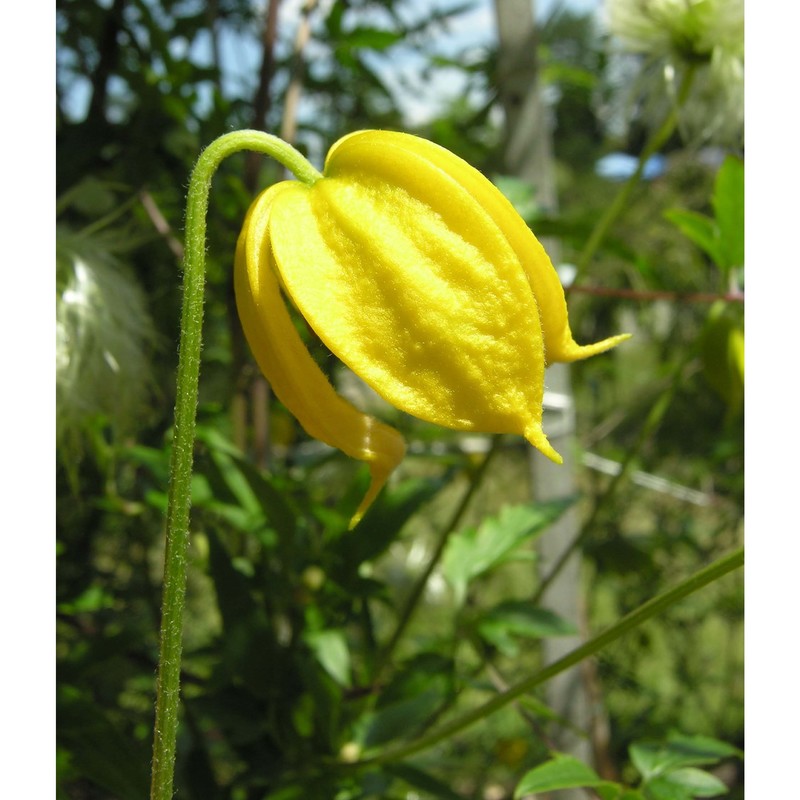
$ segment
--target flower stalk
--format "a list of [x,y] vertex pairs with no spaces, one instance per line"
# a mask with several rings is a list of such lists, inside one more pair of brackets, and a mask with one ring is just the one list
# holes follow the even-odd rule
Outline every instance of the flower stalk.
[[251,150],[271,156],[292,172],[304,183],[312,184],[321,176],[300,153],[279,138],[259,131],[245,130],[226,134],[216,140],[200,155],[192,174],[187,199],[183,298],[176,395],[175,420],[166,521],[166,540],[160,642],[151,780],[151,800],[171,800],[173,793],[174,769],[180,698],[180,674],[186,585],[190,503],[204,303],[206,231],[206,215],[212,178],[220,163],[228,156],[243,150]]
[[[574,361],[602,353],[628,338],[625,333],[590,345],[579,345],[571,335],[563,289],[547,253],[505,197],[481,173],[445,149],[418,137],[387,131],[361,131],[341,138],[329,151],[323,174],[316,170],[291,146],[273,135],[244,130],[220,137],[202,153],[192,174],[187,202],[184,293],[167,519],[165,565],[151,793],[151,800],[167,800],[172,797],[177,733],[191,487],[202,330],[208,196],[214,172],[224,158],[244,148],[271,155],[299,179],[277,183],[262,192],[250,207],[237,243],[234,265],[234,286],[240,318],[253,355],[274,391],[310,435],[370,465],[371,485],[350,525],[358,522],[405,453],[405,443],[398,431],[359,411],[338,394],[308,352],[294,326],[284,299],[289,299],[333,353],[390,403],[413,416],[454,429],[522,435],[557,463],[561,462],[542,429],[544,370],[548,363]],[[452,532],[479,482],[480,470],[419,583],[383,656],[391,655]]]

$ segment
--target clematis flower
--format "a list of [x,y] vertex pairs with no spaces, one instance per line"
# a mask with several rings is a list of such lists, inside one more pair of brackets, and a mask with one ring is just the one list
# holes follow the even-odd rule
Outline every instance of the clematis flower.
[[351,524],[356,524],[405,453],[404,441],[396,430],[361,412],[337,394],[306,349],[294,327],[281,295],[286,294],[330,351],[392,405],[416,417],[452,429],[521,435],[555,462],[562,462],[542,431],[542,402],[546,364],[585,358],[613,347],[627,336],[616,336],[592,345],[578,346],[570,333],[564,291],[544,249],[504,196],[479,172],[447,150],[412,135],[383,131],[361,131],[341,138],[328,153],[323,174],[313,182],[284,181],[265,190],[250,207],[237,245],[235,271],[236,298],[243,328],[257,362],[276,394],[310,435],[370,465],[371,485]]
[[742,137],[744,100],[744,0],[606,0],[606,12],[609,30],[616,38],[622,51],[642,56],[645,62],[634,65],[637,77],[629,83],[631,105],[643,104],[644,121],[660,121],[675,102],[675,95],[688,69],[695,70],[694,82],[685,103],[677,111],[682,134],[688,141],[738,145]]

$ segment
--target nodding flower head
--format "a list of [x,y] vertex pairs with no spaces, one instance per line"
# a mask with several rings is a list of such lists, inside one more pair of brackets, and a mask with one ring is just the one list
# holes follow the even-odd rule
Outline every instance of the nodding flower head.
[[265,190],[250,207],[237,245],[235,275],[236,298],[244,330],[257,362],[276,394],[310,435],[370,465],[372,483],[351,524],[356,524],[406,452],[398,431],[362,413],[337,394],[309,354],[294,327],[281,295],[286,294],[329,350],[393,406],[416,417],[452,429],[521,435],[556,463],[562,461],[541,430],[545,367],[550,363],[582,359],[613,347],[627,336],[615,336],[593,345],[579,346],[570,333],[564,291],[543,247],[499,190],[471,166],[447,150],[412,135],[382,131],[362,131],[344,137],[329,150],[322,176],[310,183],[284,181]]

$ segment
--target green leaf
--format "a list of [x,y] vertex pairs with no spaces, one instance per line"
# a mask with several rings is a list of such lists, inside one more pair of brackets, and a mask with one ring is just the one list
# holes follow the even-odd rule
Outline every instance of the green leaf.
[[532,222],[540,213],[540,208],[536,198],[536,187],[530,182],[514,176],[502,175],[497,175],[492,178],[495,185],[514,207],[518,214],[528,223]]
[[105,608],[113,608],[114,602],[114,597],[98,585],[91,585],[84,592],[71,602],[59,604],[57,608],[60,613],[69,614],[89,613],[98,611]]
[[541,78],[542,84],[559,84],[588,89],[593,89],[600,83],[597,70],[591,70],[562,61],[550,61],[542,66]]
[[664,216],[681,230],[684,235],[706,252],[717,266],[726,274],[730,269],[744,266],[744,166],[742,160],[732,156],[728,156],[717,174],[712,202],[715,215],[714,219],[696,212],[679,209],[672,209],[665,212]]
[[629,756],[634,766],[645,781],[662,771],[667,765],[667,755],[660,745],[647,743],[637,743],[630,746],[629,751]]
[[262,697],[271,692],[272,685],[287,685],[296,677],[288,649],[278,646],[268,618],[261,604],[259,593],[253,591],[254,583],[240,560],[232,558],[218,532],[211,526],[207,529],[209,549],[209,571],[213,581],[223,625],[221,645],[224,670],[230,673],[256,697]]
[[169,452],[165,449],[159,449],[143,446],[145,445],[132,445],[123,449],[124,457],[134,463],[145,467],[154,477],[159,484],[164,485],[168,484],[169,474]]
[[439,707],[443,698],[440,686],[434,685],[419,694],[381,708],[366,716],[366,728],[363,740],[365,746],[370,747],[378,746],[397,738],[411,736],[417,730],[424,726]]
[[742,308],[720,300],[713,303],[710,309],[698,343],[705,377],[710,385],[727,404],[731,416],[739,412],[744,402],[744,316]]
[[718,171],[712,202],[719,231],[723,263],[719,264],[727,269],[744,265],[744,223],[745,215],[744,164],[742,160],[733,156],[728,156]]
[[671,782],[663,776],[659,776],[654,778],[643,785],[643,793],[646,800],[692,800],[691,794],[682,787]]
[[672,734],[666,743],[635,743],[629,749],[629,754],[634,765],[646,781],[653,777],[667,773],[683,767],[712,765],[724,758],[739,755],[740,751],[728,744],[709,737],[690,737],[679,734]]
[[[396,486],[386,487],[380,494],[363,519],[355,529],[344,534],[336,545],[347,572],[355,572],[361,563],[375,559],[385,551],[397,537],[405,524],[418,510],[422,505],[432,499],[449,481],[451,474],[441,479],[408,479]],[[356,509],[348,509],[348,516]],[[358,496],[359,502],[363,495],[362,491]]]
[[69,753],[69,763],[73,769],[119,800],[135,800],[147,796],[149,781],[149,769],[150,753],[145,745],[119,729],[93,701],[74,687],[62,686],[59,691],[57,738],[62,748]]
[[343,632],[338,630],[325,630],[317,632],[308,632],[302,637],[314,653],[318,661],[330,676],[341,685],[347,687],[351,686],[351,671],[350,654],[346,638]]
[[685,767],[657,777],[645,784],[644,789],[646,796],[651,796],[656,800],[683,800],[683,798],[697,798],[714,797],[727,793],[727,786],[717,778],[709,773],[695,767]]
[[555,501],[534,506],[527,505],[505,506],[497,516],[486,518],[477,529],[466,529],[451,537],[444,554],[442,565],[444,576],[453,589],[456,603],[460,605],[464,602],[469,583],[476,578],[513,559],[533,558],[534,554],[528,551],[523,557],[519,551],[522,546],[541,533],[560,516],[573,501]]
[[211,427],[198,426],[198,438],[206,447],[206,457],[198,460],[197,469],[192,480],[192,504],[212,512],[236,529],[248,534],[257,535],[264,546],[273,547],[278,537],[284,542],[291,541],[297,527],[297,515],[287,499],[288,489],[277,479],[250,463],[231,442]]
[[365,48],[373,50],[384,50],[403,40],[403,34],[398,32],[385,30],[377,28],[364,26],[356,28],[354,30],[347,32],[341,42],[340,47],[344,47],[350,49],[361,48]]
[[573,634],[577,631],[574,626],[547,609],[536,607],[525,601],[505,601],[487,612],[478,622],[477,629],[479,634],[483,639],[497,647],[505,654],[514,657],[517,653],[517,647],[512,637],[516,637],[539,639],[552,636],[560,636]]
[[603,780],[587,765],[581,761],[571,756],[563,754],[555,754],[551,760],[536,767],[525,774],[515,789],[514,796],[515,800],[529,794],[573,788],[595,787],[616,788],[616,784]]
[[648,800],[639,790],[629,788],[619,784],[609,782],[599,786],[593,787],[594,792],[600,797],[600,800]]
[[706,252],[716,265],[724,267],[725,256],[720,231],[716,222],[707,216],[693,211],[678,209],[671,209],[664,212],[664,217],[677,226],[682,233],[699,247]]
[[88,176],[83,179],[59,200],[60,212],[70,205],[83,214],[90,218],[95,217],[100,217],[109,212],[114,206],[116,202],[116,197],[109,184],[92,176]]
[[379,708],[362,719],[364,730],[361,739],[366,746],[376,746],[396,738],[412,736],[416,731],[427,726],[431,718],[439,713],[443,706],[454,696],[453,661],[433,652],[422,652],[405,664],[381,695]]
[[648,800],[643,793],[636,789],[627,788],[621,785],[609,783],[598,787],[594,787],[594,790],[602,800]]
[[225,629],[228,634],[236,628],[245,624],[247,619],[257,611],[251,592],[251,583],[244,570],[238,568],[217,531],[210,527],[208,534],[210,575],[214,583],[218,605]]
[[741,758],[743,754],[741,750],[726,742],[708,736],[689,736],[678,733],[671,733],[667,738],[667,745],[673,753],[678,754],[682,757],[682,765],[686,766],[709,765],[714,764],[723,759],[733,757]]
[[238,454],[232,458],[254,494],[262,513],[267,521],[274,527],[278,534],[286,540],[291,539],[297,529],[297,515],[291,504],[287,499],[289,487],[282,485],[276,478],[261,470]]
[[403,699],[412,698],[434,685],[438,686],[443,697],[453,693],[453,681],[454,663],[452,659],[435,652],[423,651],[401,665],[402,666],[389,685],[385,687],[380,700],[381,705],[388,705]]
[[261,517],[261,505],[247,480],[238,467],[233,457],[232,445],[219,434],[211,429],[200,427],[198,431],[198,441],[202,441],[208,448],[211,461],[204,471],[214,491],[214,496],[225,503],[238,506],[254,517]]

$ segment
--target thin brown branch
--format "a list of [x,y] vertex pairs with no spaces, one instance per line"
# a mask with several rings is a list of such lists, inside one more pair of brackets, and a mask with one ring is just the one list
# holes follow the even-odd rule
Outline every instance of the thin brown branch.
[[124,25],[123,14],[127,0],[115,0],[106,14],[98,43],[99,55],[97,66],[91,77],[92,90],[87,119],[105,120],[105,116],[109,79],[118,66],[120,49],[119,34]]
[[[297,108],[302,87],[303,68],[302,53],[310,35],[309,15],[316,6],[316,0],[307,0],[301,12],[301,17],[295,40],[290,81],[285,101],[280,136],[286,142],[293,143],[296,133]],[[269,385],[260,374],[254,380],[250,389],[253,435],[253,453],[255,462],[265,468],[269,466],[271,449],[271,433],[269,413],[271,393]],[[277,32],[277,16],[279,0],[270,0],[263,40],[264,48],[259,86],[255,101],[255,127],[263,127],[269,106],[269,87],[274,71],[274,49]],[[260,155],[253,153],[253,160],[247,161],[246,184],[252,193],[256,187]],[[243,429],[243,420],[234,420],[236,429]],[[235,406],[241,414],[242,402]]]
[[180,241],[173,233],[171,227],[152,196],[146,189],[142,189],[139,193],[139,198],[142,205],[156,230],[165,240],[169,248],[181,263],[185,254],[183,245]]
[[744,292],[716,293],[689,292],[685,293],[661,290],[642,290],[611,288],[582,285],[575,285],[565,289],[566,293],[586,294],[601,297],[612,297],[640,301],[666,300],[674,302],[691,303],[711,303],[721,300],[728,302],[744,303]]
[[[231,410],[235,444],[245,451],[247,442],[248,407],[250,411],[253,429],[254,460],[259,466],[268,467],[270,458],[271,442],[269,415],[270,401],[270,388],[263,376],[255,374],[250,381],[246,361],[246,348],[241,327],[239,323],[232,283],[230,283],[227,298],[232,347],[232,370],[236,390],[232,399]],[[262,59],[260,64],[258,85],[253,100],[253,128],[261,130],[266,128],[271,101],[270,90],[275,72],[275,46],[277,38],[279,0],[269,0],[262,30]],[[250,193],[254,194],[258,186],[261,154],[251,151],[245,155],[244,183]]]
[[222,94],[222,76],[220,67],[221,63],[218,27],[219,0],[209,0],[206,6],[206,24],[210,35],[212,64],[215,71],[215,84],[219,93]]
[[[266,128],[266,118],[270,108],[270,90],[275,70],[275,45],[277,37],[278,12],[281,0],[269,0],[262,35],[263,53],[259,73],[259,81],[253,101],[253,119],[252,128],[262,130]],[[256,152],[251,152],[246,155],[245,176],[244,180],[246,186],[251,193],[255,191],[258,180],[259,166],[262,156]]]
[[301,12],[301,18],[295,38],[291,70],[291,76],[284,105],[284,111],[281,128],[281,138],[290,143],[294,141],[297,129],[297,113],[302,87],[304,71],[303,52],[310,37],[310,16],[317,4],[317,0],[307,0]]
[[254,127],[260,129],[266,125],[266,116],[270,107],[270,87],[275,73],[275,45],[277,37],[278,13],[280,5],[280,0],[269,0],[262,36],[263,52],[259,75],[259,82],[254,101]]

